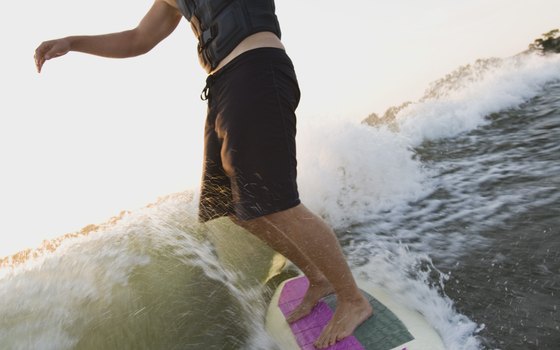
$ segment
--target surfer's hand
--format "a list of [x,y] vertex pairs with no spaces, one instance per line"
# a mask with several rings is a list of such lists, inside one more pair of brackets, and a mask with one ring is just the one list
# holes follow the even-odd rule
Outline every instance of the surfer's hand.
[[67,38],[63,38],[59,39],[46,41],[40,44],[35,51],[34,56],[36,67],[39,74],[43,65],[46,60],[64,55],[70,50],[70,40]]

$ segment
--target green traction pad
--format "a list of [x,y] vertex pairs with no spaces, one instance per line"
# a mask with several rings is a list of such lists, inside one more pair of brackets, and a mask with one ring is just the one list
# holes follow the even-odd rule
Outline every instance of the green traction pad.
[[[374,310],[374,315],[357,328],[354,332],[354,336],[362,345],[366,350],[389,350],[404,344],[413,340],[414,338],[403,323],[397,317],[397,316],[375,298],[362,290],[363,295],[368,299]],[[333,294],[323,299],[328,306],[334,311],[336,307],[336,298]]]

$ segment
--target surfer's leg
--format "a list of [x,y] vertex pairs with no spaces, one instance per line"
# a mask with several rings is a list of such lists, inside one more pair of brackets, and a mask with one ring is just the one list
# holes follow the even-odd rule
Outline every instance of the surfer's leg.
[[[315,344],[319,348],[327,347],[352,334],[355,328],[371,316],[373,311],[367,299],[363,296],[358,288],[335,235],[331,228],[320,218],[311,212],[301,204],[292,208],[247,221],[245,225],[254,233],[272,245],[283,246],[276,241],[283,240],[291,242],[301,253],[294,253],[288,249],[281,253],[291,260],[293,255],[303,254],[325,277],[333,287],[337,295],[337,308],[330,322],[325,328]],[[258,232],[269,232],[264,234]]]
[[234,69],[215,79],[212,94],[214,101],[220,101],[214,129],[222,145],[220,152],[221,167],[230,180],[232,208],[236,217],[245,221],[250,230],[310,274],[310,279],[320,279],[317,269],[328,281],[338,295],[338,306],[332,320],[320,337],[317,343],[321,348],[351,334],[360,323],[372,313],[371,306],[358,289],[333,231],[318,217],[307,210],[300,202],[296,179],[297,169],[295,136],[296,132],[296,109],[301,95],[292,63],[284,50],[267,48],[258,50],[252,50],[239,58]]
[[229,218],[236,224],[244,228],[268,244],[272,249],[286,257],[302,271],[309,281],[309,287],[302,301],[298,307],[291,312],[287,319],[290,324],[308,315],[321,298],[334,293],[334,289],[322,273],[293,242],[282,234],[278,234],[278,230],[275,226],[267,225],[262,225],[260,221],[256,220],[242,221],[232,216]]

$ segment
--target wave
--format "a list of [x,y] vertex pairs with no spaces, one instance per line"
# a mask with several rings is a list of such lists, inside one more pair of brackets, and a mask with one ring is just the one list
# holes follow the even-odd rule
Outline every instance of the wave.
[[[262,322],[265,302],[258,284],[268,277],[269,270],[251,274],[252,280],[228,267],[214,245],[207,240],[212,230],[233,231],[233,227],[212,225],[204,227],[198,224],[194,212],[193,195],[177,194],[161,200],[155,205],[121,216],[119,220],[88,234],[66,239],[54,251],[8,269],[4,268],[0,284],[0,349],[24,349],[175,348],[200,348],[215,349],[244,347],[270,349],[275,346],[266,333]],[[272,253],[263,246],[252,249],[254,260],[244,264],[259,263],[266,267]],[[245,242],[241,233],[236,233],[237,241]]]
[[[126,348],[225,348],[274,349],[275,345],[262,326],[266,302],[261,285],[283,267],[283,261],[254,239],[224,220],[203,226],[196,222],[197,193],[186,192],[169,196],[139,211],[123,213],[106,224],[89,226],[80,232],[47,242],[38,250],[24,252],[0,262],[0,347],[13,349]],[[423,215],[437,213],[441,200],[428,201],[425,208],[413,205],[434,193],[441,184],[434,177],[442,171],[423,161],[417,150],[423,143],[453,137],[484,125],[492,113],[514,108],[542,92],[548,82],[560,80],[560,57],[527,54],[504,59],[481,60],[461,68],[430,85],[422,99],[390,109],[383,118],[372,116],[363,124],[337,120],[323,121],[320,126],[307,121],[300,122],[298,138],[299,182],[302,201],[336,228],[356,275],[371,280],[387,289],[403,303],[421,312],[442,335],[448,349],[475,349],[481,347],[477,334],[483,327],[455,310],[453,301],[444,295],[444,286],[448,277],[432,264],[435,244],[460,253],[469,243],[476,244],[476,237],[442,236],[430,231],[429,224],[397,230],[411,216],[413,222]]]
[[421,99],[415,103],[407,102],[389,109],[381,118],[374,113],[364,120],[366,124],[379,126],[386,125],[398,130],[400,137],[406,138],[410,146],[417,146],[425,141],[452,137],[479,127],[487,122],[486,117],[494,113],[517,107],[542,92],[547,83],[560,80],[560,55],[543,55],[535,53],[525,53],[507,58],[481,59],[472,64],[461,67],[444,77],[430,84]]
[[544,56],[536,54],[524,54],[504,59],[481,59],[471,65],[464,66],[431,84],[418,102],[407,102],[389,109],[381,119],[372,113],[361,125],[349,121],[331,120],[323,121],[320,127],[304,120],[298,137],[299,157],[301,165],[299,169],[299,181],[304,202],[324,217],[336,228],[343,228],[349,225],[366,221],[371,215],[418,199],[433,191],[436,185],[431,179],[432,172],[416,156],[416,148],[424,142],[447,138],[478,128],[488,122],[487,116],[497,112],[517,107],[542,92],[548,82],[560,80],[560,55]]

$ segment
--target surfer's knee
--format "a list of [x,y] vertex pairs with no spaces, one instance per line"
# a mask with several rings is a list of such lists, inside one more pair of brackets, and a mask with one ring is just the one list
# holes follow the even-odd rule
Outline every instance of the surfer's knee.
[[228,215],[229,218],[234,224],[243,228],[246,228],[246,223],[242,220],[238,219],[235,215]]

